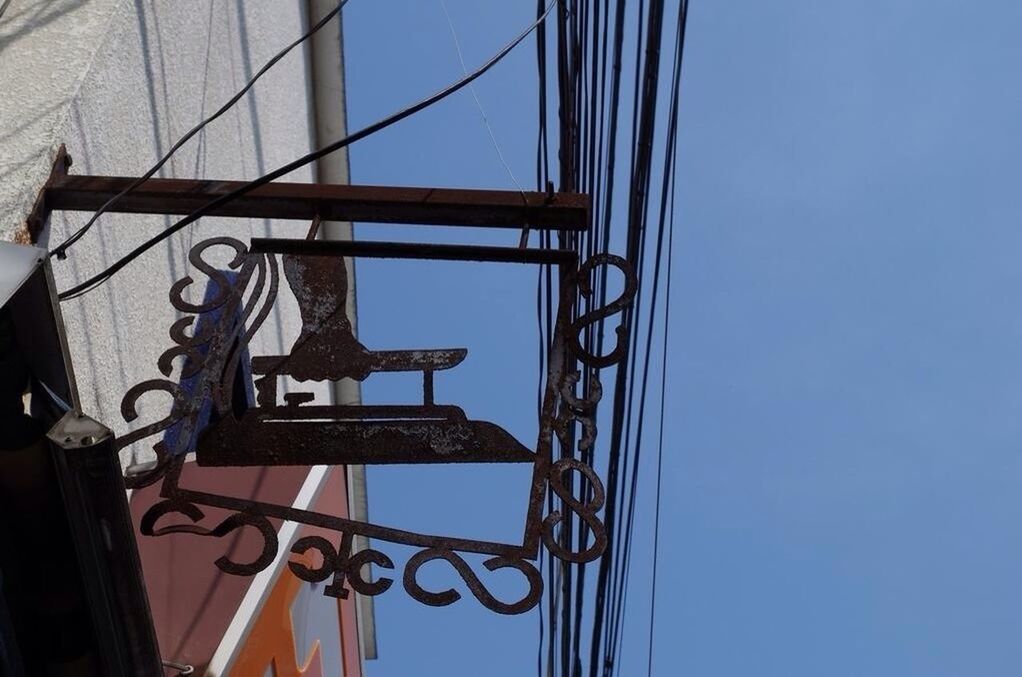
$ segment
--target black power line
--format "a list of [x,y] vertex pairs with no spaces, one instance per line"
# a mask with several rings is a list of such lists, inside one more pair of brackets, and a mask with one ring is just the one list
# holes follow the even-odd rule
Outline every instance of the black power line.
[[669,349],[670,307],[672,284],[676,169],[672,167],[670,206],[670,215],[667,250],[668,254],[666,280],[665,304],[666,310],[663,331],[661,377],[659,421],[656,482],[652,573],[651,578],[650,609],[647,666],[648,677],[652,677],[657,580],[659,552],[659,539],[663,469],[664,427],[666,408],[666,386]]
[[[670,209],[670,231],[667,249],[667,288],[663,318],[665,332],[670,320],[670,288],[672,264],[671,256],[673,237],[678,125],[682,61],[688,4],[686,0],[679,7],[674,52],[673,70],[671,83],[670,110],[668,117],[667,140],[662,176],[653,297],[646,338],[643,374],[643,390],[640,399],[635,446],[633,453],[632,486],[624,536],[625,542],[619,568],[615,602],[613,628],[607,646],[608,663],[616,669],[617,665],[616,659],[623,637],[623,618],[627,597],[631,557],[631,544],[636,510],[638,463],[642,448],[641,440],[642,426],[645,416],[645,403],[649,380],[650,359],[652,352],[655,307],[658,295],[659,271],[662,252],[665,220]],[[661,381],[661,418],[663,414],[665,388],[665,380]],[[667,348],[664,344],[662,370],[666,368]],[[662,419],[659,446],[662,451],[663,435]],[[658,464],[658,484],[661,468]]]
[[[656,322],[670,322],[662,277],[665,260],[669,278],[672,237],[667,230],[667,211],[673,220],[680,64],[688,2],[679,4],[673,74],[665,62],[665,79],[671,78],[670,111],[664,124],[657,120],[661,65],[660,50],[666,28],[664,0],[578,2],[562,0],[557,17],[557,62],[551,65],[557,77],[559,142],[557,153],[561,190],[584,190],[593,196],[595,230],[563,237],[559,246],[574,249],[583,260],[626,241],[626,258],[640,279],[633,305],[618,318],[625,331],[625,358],[617,364],[609,422],[597,448],[581,453],[581,460],[593,466],[606,463],[604,520],[608,541],[594,582],[583,564],[570,569],[547,562],[548,623],[541,628],[538,670],[549,677],[582,677],[583,628],[589,634],[587,674],[608,676],[618,673],[617,656],[625,633],[624,618],[630,578],[637,499],[647,480],[639,480],[649,402]],[[542,43],[537,52],[541,89],[539,137],[537,141],[537,175],[545,170],[546,53]],[[593,294],[574,299],[581,313],[605,305],[608,295],[607,269],[600,269],[592,283]],[[584,547],[589,537],[588,525],[564,520],[558,538],[563,547]],[[588,351],[603,355],[604,338],[611,327],[606,320],[588,327],[582,340]],[[590,499],[591,487],[585,481],[573,489],[584,502]],[[578,454],[571,444],[562,444],[560,454],[567,457]],[[579,383],[587,393],[594,373],[588,372]],[[653,165],[662,148],[665,157],[662,172]],[[629,167],[618,169],[622,153],[628,153]],[[652,209],[659,212],[656,226],[648,225]],[[628,213],[623,227],[618,225],[621,208]],[[631,106],[622,111],[622,103],[629,98]],[[546,673],[542,659],[546,639]],[[661,382],[661,409],[666,386]],[[627,124],[632,134],[619,133]],[[629,83],[623,73],[635,74]],[[619,173],[629,174],[623,183]]]
[[[655,135],[656,109],[659,72],[659,47],[662,34],[663,0],[655,0],[650,3],[647,35],[636,139],[634,143],[629,199],[626,258],[640,274],[642,269],[645,224],[652,167],[653,140]],[[618,367],[615,380],[607,477],[607,503],[605,509],[605,521],[608,533],[608,546],[600,561],[598,574],[589,667],[590,677],[595,677],[600,673],[605,620],[607,607],[607,596],[619,527],[617,523],[617,492],[622,463],[622,437],[625,420],[626,403],[630,398],[634,388],[633,369],[625,367],[625,362],[631,357],[634,345],[624,344],[625,359]],[[634,330],[633,320],[644,286],[640,278],[639,293],[634,302],[635,306],[624,311],[621,322],[630,336]]]

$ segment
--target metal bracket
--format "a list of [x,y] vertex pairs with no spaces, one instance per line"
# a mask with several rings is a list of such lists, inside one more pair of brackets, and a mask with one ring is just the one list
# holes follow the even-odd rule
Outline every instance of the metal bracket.
[[68,171],[72,164],[72,157],[67,154],[65,146],[61,144],[57,151],[48,180],[40,190],[32,209],[24,225],[23,229],[16,234],[15,241],[20,244],[35,244],[45,226],[53,207],[50,203],[53,188],[63,179],[67,177]]

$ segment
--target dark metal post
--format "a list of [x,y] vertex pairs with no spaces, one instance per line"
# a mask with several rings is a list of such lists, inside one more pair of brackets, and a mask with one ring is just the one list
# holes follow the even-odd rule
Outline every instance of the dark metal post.
[[88,417],[69,411],[48,434],[56,473],[65,505],[79,565],[83,575],[86,599],[91,613],[104,674],[113,677],[163,674],[157,642],[144,583],[120,465],[113,444],[113,434],[109,429]]

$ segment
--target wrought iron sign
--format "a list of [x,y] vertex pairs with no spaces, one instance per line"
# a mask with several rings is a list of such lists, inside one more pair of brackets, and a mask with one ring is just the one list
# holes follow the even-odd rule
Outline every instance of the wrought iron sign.
[[[118,438],[119,449],[142,442],[154,448],[156,465],[126,480],[134,488],[160,483],[160,498],[142,518],[141,531],[150,537],[181,533],[220,538],[244,528],[261,534],[262,552],[248,562],[221,557],[214,564],[229,575],[252,576],[273,563],[281,545],[271,519],[292,521],[337,532],[337,539],[308,535],[290,545],[289,569],[305,582],[327,582],[324,594],[344,598],[352,591],[375,596],[392,588],[394,561],[381,549],[354,550],[354,536],[418,548],[403,568],[402,585],[412,597],[428,605],[445,606],[461,598],[457,589],[428,590],[417,576],[424,563],[445,559],[484,606],[499,613],[518,614],[533,608],[541,598],[543,582],[536,564],[542,546],[562,561],[581,563],[596,560],[607,546],[606,531],[600,519],[605,490],[596,472],[575,454],[592,450],[597,435],[596,410],[601,397],[599,371],[622,360],[626,337],[619,326],[617,345],[604,355],[588,352],[582,337],[592,323],[621,312],[634,298],[637,282],[628,262],[614,255],[598,255],[580,263],[572,250],[309,240],[254,239],[249,245],[227,236],[196,243],[188,258],[196,273],[182,278],[170,288],[170,302],[185,316],[170,327],[171,346],[156,361],[163,378],[140,382],[125,394],[120,411],[129,424],[138,420],[140,400],[159,392],[174,399],[168,415]],[[472,419],[459,405],[435,401],[434,380],[464,362],[468,350],[458,347],[380,351],[358,342],[348,321],[346,257],[473,261],[554,266],[558,273],[556,320],[550,341],[537,439],[529,445],[493,422]],[[497,463],[527,464],[532,467],[526,520],[520,541],[508,543],[418,533],[277,504],[215,494],[187,487],[181,478],[186,456],[194,451],[198,466]],[[288,197],[311,189],[270,184],[274,199],[255,192],[236,210],[301,219],[310,208],[334,218],[470,225],[580,230],[586,227],[588,203],[581,195],[569,210],[544,193],[507,195],[461,190],[441,207],[436,191],[411,196],[393,188],[317,187],[333,194],[306,195],[285,208]],[[341,405],[318,402],[313,392],[278,393],[282,378],[300,383],[363,380],[379,371],[421,373],[422,401],[406,405]],[[288,354],[247,356],[252,339],[268,319],[284,284],[298,301],[302,330]],[[515,569],[524,577],[529,590],[519,599],[497,599],[463,557],[470,554],[489,556],[482,565],[488,570]],[[621,295],[605,307],[576,313],[576,300],[591,296],[591,280],[615,267],[626,279]],[[562,499],[560,504],[588,526],[589,541],[573,552],[556,533],[565,516],[556,510],[545,514],[548,491]],[[59,209],[62,199],[86,207],[117,187],[97,188],[95,176],[78,191],[57,189],[48,198]],[[144,183],[133,209],[154,211],[174,193],[163,179]],[[226,268],[211,263],[212,250],[231,253]],[[225,520],[209,522],[204,508],[229,511]],[[204,301],[195,304],[191,286],[208,289]],[[201,185],[205,192],[229,189],[222,183]],[[376,565],[376,580],[367,580],[367,564]],[[182,380],[170,380],[177,365]],[[349,200],[341,209],[337,195]],[[319,558],[300,557],[315,550]]]

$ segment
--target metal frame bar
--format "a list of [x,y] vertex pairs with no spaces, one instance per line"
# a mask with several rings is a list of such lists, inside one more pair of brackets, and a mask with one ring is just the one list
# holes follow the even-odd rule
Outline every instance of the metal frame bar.
[[283,254],[313,256],[344,256],[370,258],[517,263],[547,265],[577,265],[577,256],[573,250],[537,249],[490,246],[378,242],[361,240],[348,241],[265,238],[252,238],[250,252],[258,254]]
[[[587,194],[346,185],[274,182],[258,188],[210,212],[210,216],[250,217],[304,220],[349,221],[498,228],[581,231],[588,229],[590,200]],[[154,179],[148,180],[112,205],[108,212],[172,215],[185,215],[246,184],[235,180]],[[94,211],[128,187],[136,179],[124,177],[70,175],[56,171],[44,189],[40,207],[45,210]]]

